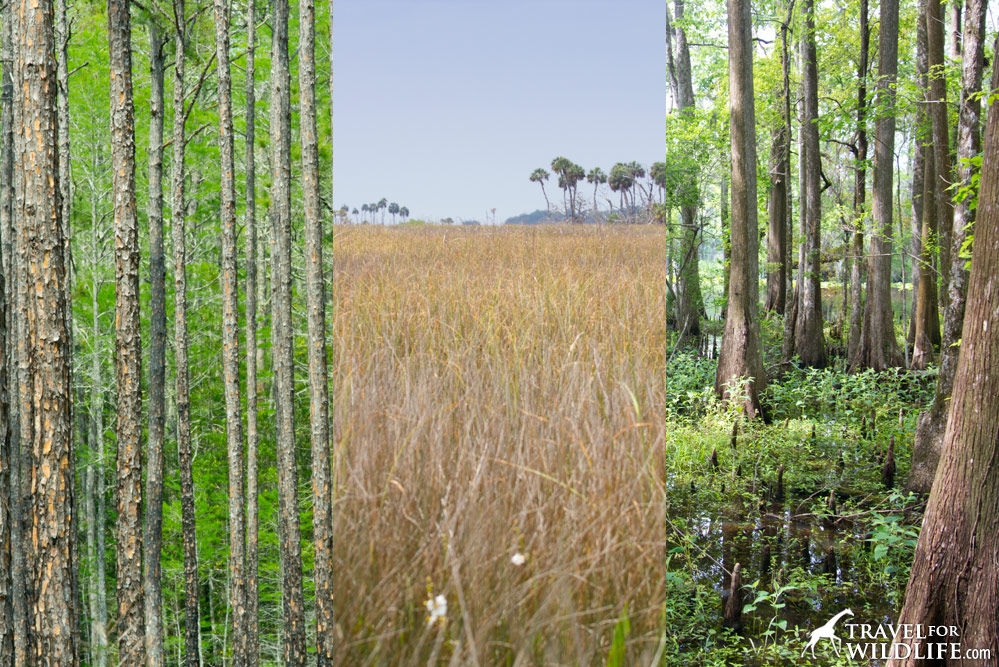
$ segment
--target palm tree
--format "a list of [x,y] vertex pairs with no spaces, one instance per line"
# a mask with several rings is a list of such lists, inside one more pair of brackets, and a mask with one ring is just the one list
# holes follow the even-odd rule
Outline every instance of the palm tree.
[[388,212],[392,215],[393,225],[396,221],[396,216],[400,211],[400,207],[397,203],[393,202],[388,205]]
[[399,213],[401,217],[405,220],[409,218],[410,212],[408,208],[404,206],[400,208]]
[[354,217],[355,215],[355,217],[359,215],[359,212],[357,208],[353,208],[351,212]]
[[384,224],[384,211],[388,206],[388,202],[386,198],[382,198],[376,205],[377,210],[382,211],[381,218],[381,223]]
[[[631,173],[633,178],[633,184],[638,185],[638,190],[644,193],[644,191],[639,180],[646,177],[646,171],[644,167],[636,161],[633,161],[625,165]],[[632,205],[633,207],[637,205],[634,192],[632,192]],[[651,185],[650,187],[649,199],[651,200]]]
[[599,185],[603,184],[607,182],[607,175],[598,167],[594,167],[587,175],[587,181],[594,185],[593,206],[594,217],[598,218],[597,199],[597,192]]
[[[366,213],[370,211],[370,208],[368,204],[363,204],[361,208],[362,211]],[[356,213],[357,212],[355,208],[355,215]]]
[[608,179],[608,184],[612,191],[619,193],[620,200],[619,203],[623,215],[626,207],[627,195],[635,181],[635,175],[628,165],[621,163],[617,163],[613,166]]
[[576,189],[578,182],[585,178],[585,172],[582,167],[563,157],[557,157],[552,162],[551,167],[554,172],[559,175],[559,186],[563,191],[564,202],[568,195],[568,202],[565,206],[567,216],[574,220],[576,219]]
[[550,176],[549,172],[542,168],[537,168],[532,173],[530,177],[530,181],[539,183],[541,187],[546,203],[547,214],[550,218],[550,203],[545,190],[544,183]]

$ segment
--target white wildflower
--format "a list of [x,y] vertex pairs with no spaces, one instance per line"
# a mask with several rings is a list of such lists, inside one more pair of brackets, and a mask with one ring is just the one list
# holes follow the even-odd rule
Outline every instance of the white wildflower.
[[511,563],[515,566],[521,566],[526,562],[526,558],[524,554],[518,552],[513,555],[511,559]]
[[446,618],[447,612],[447,600],[444,595],[437,595],[436,597],[428,598],[425,603],[429,614],[428,621],[428,626],[432,626],[435,622],[439,620],[443,623]]

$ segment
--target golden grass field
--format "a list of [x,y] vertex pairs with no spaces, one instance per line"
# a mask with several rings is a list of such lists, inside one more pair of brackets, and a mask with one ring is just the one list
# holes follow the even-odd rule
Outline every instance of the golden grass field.
[[[670,585],[667,575],[666,465],[682,428],[663,416],[672,391],[663,369],[675,346],[665,327],[665,232],[652,227],[579,227],[527,228],[336,228],[331,246],[330,356],[336,475],[335,527],[338,627],[349,664],[604,664],[616,622],[626,605],[630,626],[627,664],[648,664],[668,647],[662,619]],[[433,594],[447,597],[447,617],[430,625],[425,601]],[[519,567],[510,560],[518,552],[527,558]]]

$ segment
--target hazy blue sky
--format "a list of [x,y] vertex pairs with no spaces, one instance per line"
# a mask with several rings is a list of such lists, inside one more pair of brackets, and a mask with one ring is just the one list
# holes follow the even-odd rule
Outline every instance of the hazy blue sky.
[[[497,220],[545,206],[539,187],[527,180],[531,171],[561,154],[589,169],[599,165],[607,172],[615,162],[636,160],[646,165],[660,159],[666,106],[664,3],[660,0],[354,0],[334,3],[334,204],[356,206],[385,197],[409,208],[413,217],[485,219],[487,210],[495,207]],[[549,197],[562,201],[556,182],[548,183]],[[593,188],[583,187],[588,201]]]

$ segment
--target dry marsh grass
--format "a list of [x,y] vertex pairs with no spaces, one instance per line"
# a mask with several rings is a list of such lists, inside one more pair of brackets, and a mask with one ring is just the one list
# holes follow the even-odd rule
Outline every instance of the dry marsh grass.
[[[665,460],[676,446],[678,427],[664,415],[673,391],[665,367],[675,343],[666,330],[663,276],[667,237],[657,229],[585,227],[527,228],[336,228],[331,248],[330,353],[336,473],[335,526],[336,601],[344,664],[603,664],[615,624],[626,605],[631,628],[627,642],[628,664],[648,664],[664,643],[662,616],[668,596]],[[448,606],[445,621],[428,625],[427,594],[446,596]],[[516,552],[527,558],[521,566],[510,562]]]

